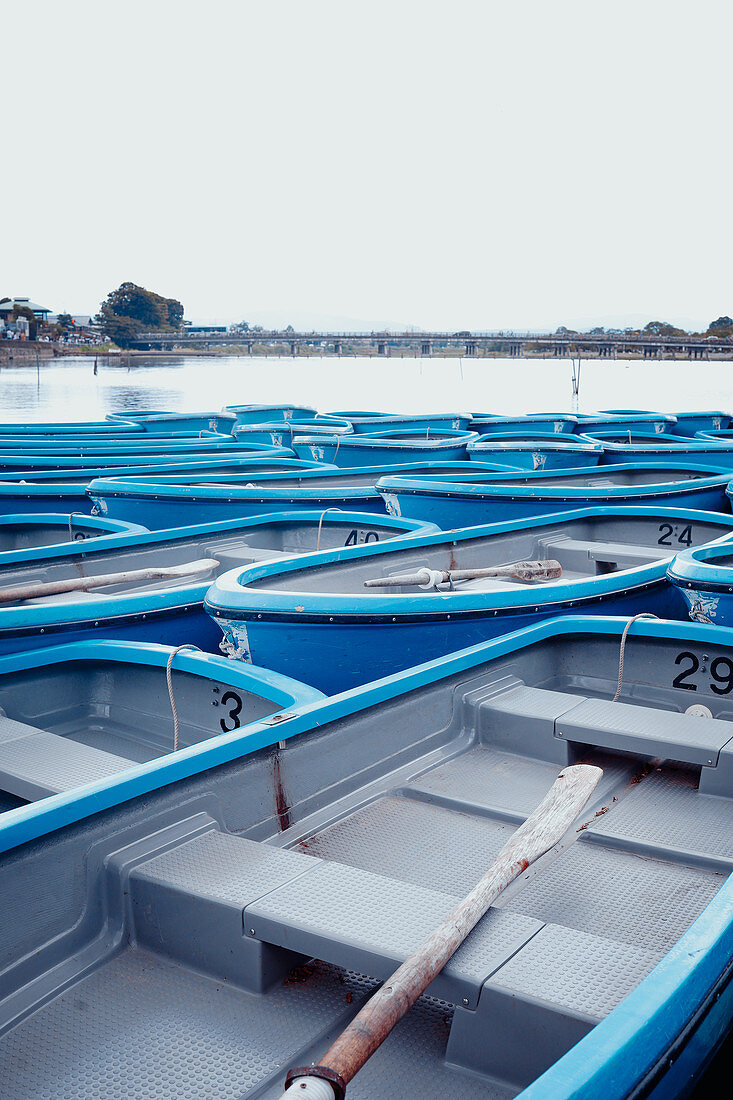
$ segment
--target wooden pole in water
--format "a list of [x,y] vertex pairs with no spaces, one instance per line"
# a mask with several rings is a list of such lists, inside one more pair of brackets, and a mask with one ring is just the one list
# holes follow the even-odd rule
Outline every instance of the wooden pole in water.
[[560,841],[587,803],[602,775],[601,768],[582,764],[565,767],[538,807],[514,833],[474,889],[369,1000],[327,1051],[321,1065],[294,1069],[287,1074],[286,1090],[279,1099],[343,1100],[347,1084],[385,1040],[396,1025],[439,973],[503,890],[536,860]]

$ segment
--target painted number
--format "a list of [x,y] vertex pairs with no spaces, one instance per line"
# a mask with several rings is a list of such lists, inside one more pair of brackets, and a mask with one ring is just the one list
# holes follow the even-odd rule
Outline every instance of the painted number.
[[[239,728],[241,724],[239,718],[243,704],[242,699],[235,693],[231,691],[227,691],[222,697],[221,702],[222,705],[232,704],[227,717],[220,719],[220,726],[223,732],[230,732]],[[231,721],[231,726],[227,723]]]
[[689,676],[693,675],[699,669],[699,661],[695,654],[688,651],[683,651],[676,656],[675,661],[675,665],[679,665],[686,661],[690,663],[672,681],[673,687],[680,688],[686,690],[697,691],[697,685],[686,682]]
[[666,522],[659,525],[658,529],[660,536],[657,544],[663,546],[671,547],[675,544],[673,537],[676,541],[676,545],[691,546],[693,538],[690,524],[680,530],[669,523]]
[[[709,670],[711,679],[709,687],[712,692],[718,695],[726,695],[733,691],[733,661],[726,657],[718,657],[712,660]],[[684,665],[681,672],[672,680],[672,686],[686,690],[694,691],[698,689],[696,684],[688,682],[690,677],[695,675],[700,669],[700,661],[696,655],[689,651],[682,651],[675,659],[675,665]],[[703,663],[702,672],[707,671]]]
[[730,693],[733,688],[733,662],[727,658],[719,657],[711,662],[710,671],[711,676],[715,683],[711,683],[711,689],[715,694],[724,695]]
[[379,536],[377,532],[373,531],[368,531],[364,532],[356,529],[352,529],[349,534],[344,545],[347,546],[354,546],[360,543],[379,542]]

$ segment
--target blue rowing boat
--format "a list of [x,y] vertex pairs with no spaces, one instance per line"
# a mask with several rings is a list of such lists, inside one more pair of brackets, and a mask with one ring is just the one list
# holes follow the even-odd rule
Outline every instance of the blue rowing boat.
[[39,555],[52,556],[55,547],[84,542],[97,544],[112,534],[133,533],[144,533],[147,529],[137,524],[80,514],[55,512],[51,513],[36,513],[0,515],[0,564],[9,563],[30,550]]
[[223,631],[226,651],[316,685],[329,695],[551,616],[571,612],[631,614],[642,609],[666,617],[685,618],[685,606],[666,579],[667,564],[678,549],[707,543],[733,532],[733,516],[683,509],[601,507],[455,531],[413,536],[384,547],[365,546],[312,554],[298,560],[265,562],[221,573],[206,596],[206,607]]
[[[562,840],[504,892],[391,1036],[350,1083],[348,1097],[485,1100],[624,1100],[645,1095],[681,1099],[714,1052],[730,1021],[733,986],[733,797],[729,703],[707,670],[685,680],[679,654],[713,655],[733,670],[733,634],[696,623],[637,622],[623,639],[624,619],[558,618],[336,697],[294,706],[232,731],[234,703],[221,697],[243,666],[207,672],[186,652],[175,658],[173,681],[183,732],[199,732],[197,744],[5,812],[0,823],[0,912],[4,913],[0,1024],[0,1067],[5,1095],[16,1100],[92,1096],[279,1097],[288,1068],[314,1066],[370,995],[469,892],[567,765],[581,761],[603,769],[600,785]],[[44,706],[41,691],[22,692],[40,673],[20,671],[9,719],[28,724],[27,749],[66,732],[86,743],[89,730],[171,742],[172,726],[161,655],[156,681],[143,663],[143,717],[134,731],[134,677],[112,676],[107,711],[92,693],[112,657],[88,648],[89,675],[75,674],[79,690]],[[222,721],[227,732],[205,738]]]
[[163,645],[97,639],[50,646],[44,649],[0,656],[0,824],[8,811],[62,794],[67,798],[91,782],[116,779],[142,763],[173,759],[195,748],[213,749],[233,733],[245,737],[249,726],[287,708],[311,704],[323,698],[319,691],[273,672],[186,648],[179,653]]
[[[30,469],[20,468],[3,472],[0,482],[0,513],[35,513],[41,511],[55,511],[91,513],[93,502],[87,493],[87,486],[93,479],[112,474],[116,477],[159,477],[170,475],[197,477],[207,475],[236,475],[243,478],[267,473],[288,471],[292,472],[315,468],[315,464],[287,458],[211,458],[202,455],[197,461],[187,461],[197,457],[188,455],[186,461],[129,466],[124,463],[120,466],[106,459],[103,465],[91,466],[88,459],[66,459],[73,464],[70,468],[48,469],[44,466]],[[97,514],[104,514],[100,508]]]
[[0,654],[95,637],[161,642],[174,645],[190,642],[214,652],[220,642],[220,632],[203,610],[205,592],[219,572],[240,565],[301,555],[319,549],[370,544],[431,529],[429,525],[350,512],[320,513],[288,512],[245,521],[241,519],[149,532],[113,535],[86,543],[15,552],[0,570]]
[[233,430],[242,425],[273,421],[287,421],[293,419],[308,420],[316,417],[316,410],[309,406],[248,404],[250,405],[232,405],[226,406],[224,411],[235,415],[235,425]]
[[525,431],[510,432],[494,432],[480,436],[478,440],[468,445],[467,450],[470,458],[499,463],[525,470],[539,470],[568,469],[597,466],[603,457],[603,444],[585,438],[569,434],[564,435]]
[[424,474],[416,477],[400,474],[381,477],[377,485],[389,513],[397,516],[424,517],[444,529],[543,515],[576,507],[611,505],[648,505],[652,507],[683,507],[726,512],[730,510],[726,490],[732,471],[719,466],[646,462],[566,471],[489,474],[457,473],[446,479],[437,474]]
[[[382,497],[376,486],[377,481],[387,472],[410,472],[421,476],[427,471],[441,471],[446,476],[453,477],[457,471],[468,467],[468,463],[414,463],[395,466],[362,467],[346,470],[325,466],[289,473],[272,473],[253,476],[207,474],[191,476],[180,474],[126,477],[111,476],[92,480],[87,488],[96,513],[138,522],[151,529],[182,525],[193,508],[201,521],[251,516],[291,509],[369,511],[383,516],[387,513]],[[486,473],[496,470],[496,466],[488,466]]]
[[675,412],[676,424],[669,429],[673,434],[694,436],[700,432],[711,432],[728,428],[733,420],[730,414],[716,410],[701,412]]
[[668,579],[678,589],[686,604],[691,620],[727,627],[733,625],[733,548],[726,539],[719,545],[700,547],[678,554],[670,565],[668,571]]
[[182,431],[206,432],[230,434],[236,422],[236,415],[227,409],[215,412],[178,412],[154,410],[131,411],[108,414],[107,418],[111,423],[130,422],[141,428],[143,432],[153,435],[168,435]]
[[408,462],[455,462],[468,458],[467,447],[479,439],[477,433],[450,429],[415,428],[381,431],[370,434],[349,434],[335,435],[302,433],[295,435],[290,445],[299,457],[332,464],[345,468],[394,464]]
[[256,442],[291,447],[294,436],[299,435],[311,436],[316,435],[335,435],[339,436],[353,434],[353,428],[347,419],[335,416],[305,420],[301,418],[258,423],[258,422],[246,423],[234,429],[234,436],[238,443]]
[[588,414],[577,414],[578,420],[576,432],[594,435],[599,432],[629,432],[650,433],[655,434],[671,432],[676,422],[676,416],[669,414],[631,410]]
[[[376,432],[399,431],[467,431],[471,417],[469,413],[400,414],[396,413],[375,412],[342,411],[324,414],[328,416],[340,416],[346,418],[351,424],[355,433],[371,435]],[[316,419],[321,419],[321,413]]]
[[677,461],[699,463],[710,462],[733,469],[733,439],[725,440],[684,437],[667,433],[611,432],[588,433],[584,438],[602,443],[603,447],[602,465],[654,461]]
[[564,413],[535,413],[518,416],[493,416],[478,414],[472,416],[469,426],[470,430],[476,431],[481,435],[510,432],[514,433],[525,432],[535,433],[539,432],[551,434],[571,434],[576,430],[578,423],[577,416]]

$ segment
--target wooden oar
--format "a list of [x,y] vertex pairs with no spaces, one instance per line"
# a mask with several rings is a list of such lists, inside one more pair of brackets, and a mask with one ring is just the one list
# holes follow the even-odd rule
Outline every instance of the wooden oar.
[[196,575],[210,570],[219,565],[218,559],[205,558],[177,566],[139,569],[72,579],[17,586],[0,590],[0,603],[11,603],[65,593],[110,585],[149,580],[171,579]]
[[344,1100],[346,1086],[439,973],[503,890],[531,864],[561,840],[589,799],[602,775],[600,767],[579,764],[565,768],[538,807],[513,834],[478,884],[445,920],[375,993],[326,1052],[321,1065],[292,1069],[286,1077],[286,1090],[279,1100]]
[[426,567],[422,568],[415,573],[371,579],[364,582],[365,587],[419,586],[425,588],[434,587],[441,583],[487,577],[494,578],[505,578],[530,583],[535,583],[557,579],[562,575],[562,566],[556,559],[523,561],[501,566],[469,569],[433,570]]

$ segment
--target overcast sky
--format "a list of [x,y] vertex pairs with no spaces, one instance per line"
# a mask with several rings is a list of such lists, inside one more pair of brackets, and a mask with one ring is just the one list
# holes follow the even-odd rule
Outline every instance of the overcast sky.
[[552,328],[562,324],[666,319],[697,327],[733,309],[731,2],[622,0],[602,4],[568,0],[445,2],[181,0],[38,0],[24,5],[0,0],[3,125],[0,182],[0,295],[28,295],[52,309],[94,313],[108,291],[127,279],[181,300],[192,320],[249,320],[309,326],[343,322],[370,328],[392,323],[439,329]]

